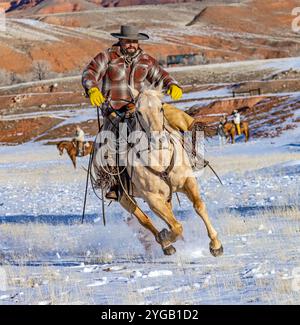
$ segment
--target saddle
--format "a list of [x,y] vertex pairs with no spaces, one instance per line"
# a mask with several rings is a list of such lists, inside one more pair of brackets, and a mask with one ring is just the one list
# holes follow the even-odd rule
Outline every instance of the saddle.
[[123,119],[128,119],[132,117],[135,111],[135,104],[133,103],[128,103],[117,110],[113,109],[110,105],[105,105],[105,107],[102,111],[103,116],[106,117],[110,117],[108,116],[115,117],[117,116]]
[[80,142],[76,140],[72,140],[73,144],[76,149],[76,156],[79,157],[83,156],[85,155],[85,151],[90,145],[88,141],[84,141],[82,144],[82,154],[80,154],[80,150],[79,145]]

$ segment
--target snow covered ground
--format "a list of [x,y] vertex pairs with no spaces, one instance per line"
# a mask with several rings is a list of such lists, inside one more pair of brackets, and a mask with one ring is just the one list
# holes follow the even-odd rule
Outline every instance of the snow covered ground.
[[[279,138],[253,140],[246,144],[242,141],[220,148],[216,139],[207,142],[206,155],[222,179],[224,186],[220,185],[209,169],[198,180],[212,221],[218,232],[224,247],[224,256],[217,258],[211,257],[208,248],[209,241],[203,223],[196,215],[189,201],[180,194],[181,207],[173,198],[175,214],[184,226],[184,240],[176,243],[177,254],[167,258],[150,236],[147,251],[140,241],[140,226],[134,223],[130,228],[124,220],[129,216],[115,203],[106,206],[107,227],[102,226],[101,205],[90,188],[88,197],[86,223],[80,224],[86,174],[81,165],[87,167],[87,159],[82,158],[78,169],[74,170],[68,156],[59,157],[55,146],[44,146],[40,143],[30,143],[19,146],[0,147],[0,304],[203,304],[222,303],[245,304],[300,303],[299,271],[300,263],[300,207],[300,128],[285,133]],[[151,215],[160,229],[164,224],[140,201],[142,208]]]

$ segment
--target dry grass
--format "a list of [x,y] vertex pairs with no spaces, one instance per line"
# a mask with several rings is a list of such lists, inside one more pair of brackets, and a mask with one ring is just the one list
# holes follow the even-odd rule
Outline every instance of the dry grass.
[[[53,305],[58,304],[82,304],[93,303],[93,299],[91,297],[91,289],[85,286],[81,286],[81,281],[82,281],[80,273],[70,272],[68,273],[62,272],[54,267],[45,265],[38,268],[37,272],[33,272],[32,268],[25,266],[18,266],[6,265],[5,269],[7,273],[8,282],[8,286],[15,289],[14,291],[19,292],[17,300],[13,297],[15,303],[38,304],[49,304]],[[19,295],[21,291],[23,294]]]

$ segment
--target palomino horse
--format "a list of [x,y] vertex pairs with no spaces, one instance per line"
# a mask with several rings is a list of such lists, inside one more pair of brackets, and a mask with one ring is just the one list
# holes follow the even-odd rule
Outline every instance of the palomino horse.
[[[223,252],[223,248],[216,231],[212,225],[207,212],[205,205],[200,196],[197,181],[194,175],[186,152],[182,149],[182,145],[180,141],[174,139],[171,134],[172,139],[167,144],[165,148],[151,149],[147,146],[139,152],[150,156],[150,160],[156,160],[155,164],[147,165],[137,163],[129,164],[125,167],[129,175],[131,183],[130,195],[123,187],[123,192],[119,199],[120,204],[130,213],[138,219],[139,223],[151,232],[158,243],[160,244],[165,255],[173,255],[176,251],[172,244],[182,237],[183,232],[183,228],[181,224],[176,218],[173,212],[171,199],[172,193],[179,192],[184,193],[192,203],[196,212],[202,219],[206,227],[210,241],[209,246],[210,251],[213,256],[220,256]],[[165,132],[169,134],[165,129],[167,123],[165,119],[162,107],[162,101],[163,95],[160,87],[157,89],[149,89],[139,92],[133,88],[131,93],[135,96],[136,106],[135,115],[136,121],[149,139],[149,134],[159,134]],[[159,216],[168,226],[169,230],[165,229],[159,231],[155,226],[152,221],[138,206],[134,198],[141,198],[147,203],[151,210]],[[180,163],[175,163],[179,152],[184,155]],[[157,156],[164,158],[164,165],[157,163]],[[168,171],[168,182],[163,176],[167,169]],[[127,158],[130,158],[130,152],[126,152]],[[171,129],[172,133],[173,131],[178,137],[179,133]],[[97,158],[93,163],[96,169]]]
[[[59,154],[62,155],[64,151],[65,150],[66,150],[73,164],[74,168],[76,168],[76,162],[77,152],[76,143],[73,141],[62,141],[57,144],[57,149],[59,150]],[[93,147],[94,144],[93,141],[86,141],[88,142],[84,142],[83,156],[85,156],[91,154]]]
[[[228,141],[230,136],[231,139],[231,143],[235,143],[235,137],[237,134],[237,132],[235,124],[231,122],[226,122],[223,128],[226,135],[226,140]],[[244,121],[240,123],[241,133],[245,135],[245,141],[246,143],[249,139],[249,127],[248,122]]]

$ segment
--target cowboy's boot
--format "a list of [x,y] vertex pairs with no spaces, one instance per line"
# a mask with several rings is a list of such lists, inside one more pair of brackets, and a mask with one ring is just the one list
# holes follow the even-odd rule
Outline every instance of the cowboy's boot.
[[105,196],[107,199],[117,201],[119,197],[118,192],[119,194],[119,186],[117,185],[113,185],[113,187],[112,185],[108,191]]
[[236,127],[238,135],[241,135],[241,131],[240,124],[236,124]]

